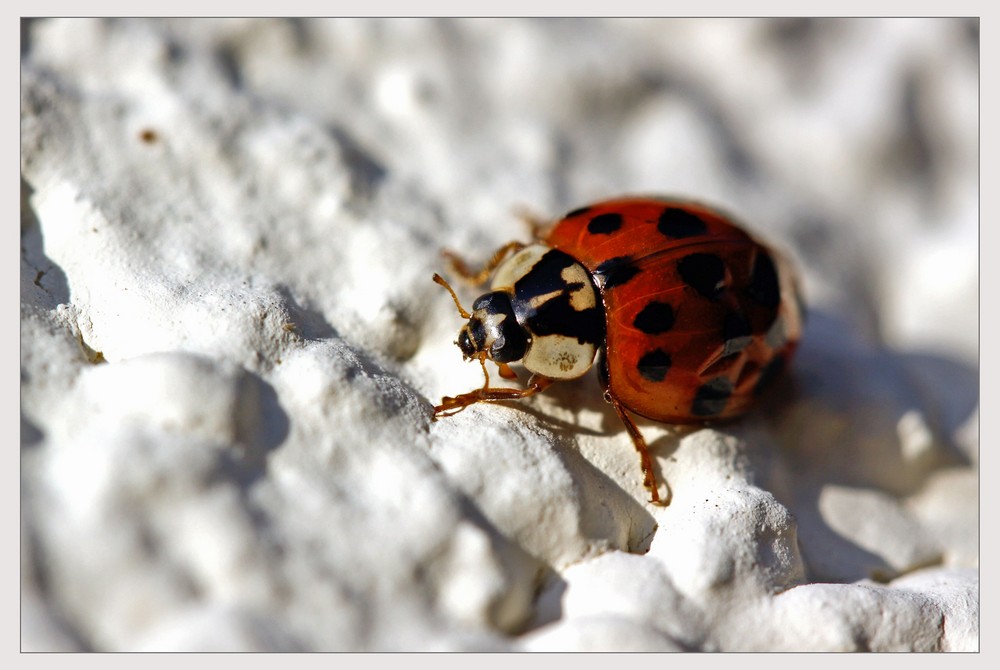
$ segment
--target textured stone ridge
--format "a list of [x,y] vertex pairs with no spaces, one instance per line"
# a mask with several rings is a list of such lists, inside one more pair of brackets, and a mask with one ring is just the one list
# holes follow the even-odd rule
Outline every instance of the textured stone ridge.
[[[978,349],[978,26],[968,21],[389,20],[40,20],[25,25],[21,73],[21,638],[23,650],[287,650],[968,651],[979,648]],[[622,192],[675,194],[715,202],[791,253],[801,265],[811,313],[794,372],[756,412],[740,421],[701,430],[640,422],[673,500],[665,509],[648,506],[634,449],[592,375],[515,406],[475,406],[448,420],[430,421],[434,402],[483,383],[478,366],[464,363],[453,343],[460,320],[449,297],[430,281],[447,246],[478,262],[503,242],[526,235],[512,211],[523,206],[547,217]]]

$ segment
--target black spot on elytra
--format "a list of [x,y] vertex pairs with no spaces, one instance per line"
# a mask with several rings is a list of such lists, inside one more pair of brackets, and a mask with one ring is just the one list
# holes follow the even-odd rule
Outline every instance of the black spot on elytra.
[[588,212],[592,209],[590,206],[586,206],[579,208],[575,209],[567,213],[563,218],[566,219],[576,217],[584,214]]
[[729,312],[724,318],[722,332],[723,339],[725,344],[724,347],[723,356],[727,356],[738,353],[747,347],[752,341],[752,332],[750,324],[744,315],[738,312]]
[[749,285],[747,289],[747,295],[756,302],[770,308],[776,308],[780,302],[780,287],[776,269],[773,261],[769,253],[761,247],[756,255]]
[[590,234],[601,234],[610,235],[621,228],[623,221],[621,214],[615,213],[605,213],[592,218],[587,225],[587,229]]
[[703,219],[688,211],[680,208],[671,207],[664,210],[659,217],[658,229],[661,234],[671,238],[682,238],[703,235],[708,232],[707,225]]
[[655,301],[651,301],[637,314],[632,324],[642,332],[653,335],[663,333],[668,331],[674,326],[675,316],[672,306],[668,303]]
[[708,299],[717,299],[724,288],[725,270],[725,265],[722,259],[715,254],[701,253],[694,253],[681,258],[677,265],[678,272],[683,282]]
[[627,256],[623,256],[610,259],[602,263],[596,268],[595,273],[599,279],[603,279],[602,285],[605,290],[627,283],[641,270],[634,265],[631,258]]
[[641,376],[649,381],[658,382],[663,381],[671,365],[671,358],[669,354],[660,349],[656,349],[647,353],[640,358],[637,364],[637,369]]
[[724,377],[716,377],[699,387],[692,403],[691,413],[696,416],[713,416],[722,413],[733,391],[732,381]]
[[[576,310],[571,304],[571,293],[579,289],[594,290],[580,282],[566,282],[561,273],[576,262],[570,255],[557,250],[548,250],[527,273],[515,282],[512,304],[518,322],[525,326],[534,335],[541,336],[557,334],[577,338],[579,342],[597,344],[604,340],[604,311],[598,305],[584,310]],[[531,305],[533,299],[554,293],[558,294],[535,306]]]
[[777,356],[765,365],[761,371],[758,379],[753,389],[753,393],[755,396],[759,395],[770,386],[772,385],[774,381],[780,374],[785,366],[785,358],[782,356]]

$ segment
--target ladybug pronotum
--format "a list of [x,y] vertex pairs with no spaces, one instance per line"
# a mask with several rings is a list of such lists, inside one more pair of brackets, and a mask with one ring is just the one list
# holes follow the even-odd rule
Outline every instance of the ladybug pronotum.
[[[662,505],[647,446],[629,412],[664,423],[692,424],[731,418],[744,413],[790,359],[801,333],[803,313],[796,280],[785,260],[718,211],[694,202],[654,198],[620,198],[573,210],[544,232],[536,225],[533,244],[512,242],[500,248],[481,271],[473,273],[459,258],[445,251],[458,275],[480,285],[492,275],[491,288],[473,303],[471,313],[462,308],[454,291],[438,274],[433,278],[450,292],[462,317],[468,319],[456,340],[465,360],[478,359],[487,378],[482,388],[444,399],[434,409],[434,418],[449,416],[472,404],[525,398],[545,390],[552,382],[576,379],[596,365],[606,399],[619,415],[636,447],[651,503]],[[496,362],[502,378],[517,378],[509,364],[518,361],[532,374],[524,389],[490,386],[485,360]]]

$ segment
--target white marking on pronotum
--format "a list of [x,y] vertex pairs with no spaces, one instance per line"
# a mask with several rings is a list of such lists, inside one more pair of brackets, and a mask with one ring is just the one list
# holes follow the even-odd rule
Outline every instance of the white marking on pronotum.
[[514,284],[528,273],[546,253],[550,251],[549,247],[542,245],[536,244],[525,247],[500,265],[495,274],[491,286],[492,290],[497,290],[513,288]]
[[596,305],[596,297],[590,281],[589,274],[584,267],[577,263],[575,263],[561,270],[561,278],[569,285],[576,284],[580,285],[570,293],[570,304],[573,309],[577,311],[582,311],[592,308]]
[[565,292],[563,289],[558,289],[549,293],[532,297],[529,301],[531,307],[536,310],[550,300],[558,297]]

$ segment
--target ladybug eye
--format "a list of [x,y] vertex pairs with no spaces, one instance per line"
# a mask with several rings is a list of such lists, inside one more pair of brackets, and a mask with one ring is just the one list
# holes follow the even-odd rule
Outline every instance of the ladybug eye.
[[460,331],[457,343],[465,358],[472,358],[487,347],[486,339],[487,335],[483,322],[477,315],[473,315],[468,322]]
[[469,335],[468,326],[462,328],[459,334],[457,343],[465,358],[470,358],[474,356],[477,350]]

